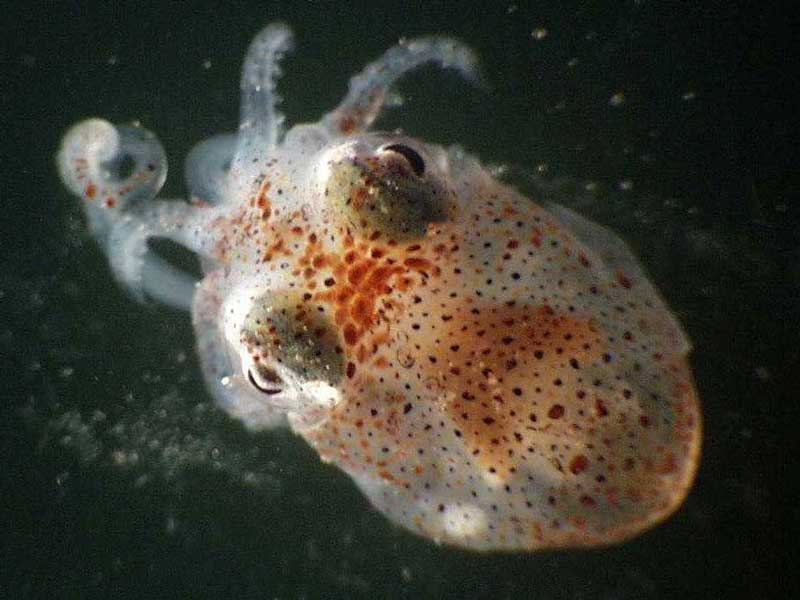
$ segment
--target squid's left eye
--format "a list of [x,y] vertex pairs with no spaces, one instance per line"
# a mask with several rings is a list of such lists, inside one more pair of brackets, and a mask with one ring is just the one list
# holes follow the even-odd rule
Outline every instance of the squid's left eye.
[[253,369],[249,369],[247,373],[248,379],[251,385],[261,392],[268,395],[274,395],[279,394],[283,391],[281,386],[282,381],[278,375],[272,370],[263,368],[256,371],[257,375],[254,373]]
[[406,159],[416,175],[421,177],[425,171],[425,162],[418,152],[408,146],[401,144],[391,144],[381,148],[383,152],[390,151],[399,154]]
[[255,299],[242,325],[239,351],[251,385],[263,393],[270,395],[279,394],[300,383],[320,380],[334,387],[344,376],[344,365],[338,330],[326,315],[297,294],[275,292],[266,294]]

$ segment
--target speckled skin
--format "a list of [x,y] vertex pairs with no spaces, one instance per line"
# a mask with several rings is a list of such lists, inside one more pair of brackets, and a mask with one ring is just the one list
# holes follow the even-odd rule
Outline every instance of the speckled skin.
[[[257,36],[246,59],[242,79],[242,117],[239,134],[214,137],[192,150],[186,166],[191,204],[153,200],[166,176],[166,162],[157,140],[144,130],[93,119],[78,124],[65,136],[58,160],[64,182],[82,199],[93,231],[107,253],[117,278],[139,298],[152,297],[177,306],[191,307],[204,374],[219,406],[253,428],[288,425],[328,461],[347,471],[377,508],[400,525],[437,541],[480,550],[526,550],[619,543],[664,519],[679,506],[691,486],[700,454],[701,416],[687,357],[691,345],[628,249],[614,234],[559,206],[542,207],[495,180],[476,160],[457,148],[445,148],[401,135],[369,132],[391,84],[406,71],[431,60],[476,80],[476,62],[468,47],[442,37],[421,38],[396,46],[352,80],[345,100],[317,123],[297,125],[284,134],[274,91],[280,55],[291,48],[291,33],[284,24],[272,24]],[[149,237],[167,237],[200,254],[206,277],[197,285],[147,247]]]

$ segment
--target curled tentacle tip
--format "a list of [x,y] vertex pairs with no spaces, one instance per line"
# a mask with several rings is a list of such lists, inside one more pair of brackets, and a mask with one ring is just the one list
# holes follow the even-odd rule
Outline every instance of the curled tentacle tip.
[[406,40],[401,40],[400,45],[405,47],[413,53],[421,53],[427,50],[432,46],[439,48],[439,61],[442,67],[456,70],[471,83],[481,88],[488,89],[488,84],[477,54],[473,49],[456,38],[444,36],[429,36]]
[[479,60],[478,56],[473,49],[456,40],[452,40],[452,59],[443,66],[457,69],[469,82],[485,91],[489,91],[491,87]]
[[94,211],[98,209],[121,209],[133,199],[141,197],[153,198],[162,186],[166,176],[166,158],[161,144],[153,134],[137,125],[115,125],[102,119],[89,118],[72,127],[63,138],[57,157],[57,163],[60,176],[69,189],[82,200],[87,210]]
[[85,200],[92,200],[95,194],[97,183],[93,181],[91,172],[98,163],[110,159],[118,152],[119,144],[119,137],[113,125],[105,120],[97,118],[91,118],[80,122],[69,129],[63,138],[56,158],[60,176],[65,185],[76,195]]

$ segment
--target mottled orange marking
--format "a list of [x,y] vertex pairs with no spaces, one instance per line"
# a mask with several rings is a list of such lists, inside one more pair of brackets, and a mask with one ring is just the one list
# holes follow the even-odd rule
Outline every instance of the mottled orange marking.
[[350,308],[350,314],[353,320],[365,328],[367,328],[372,325],[374,310],[374,301],[373,297],[363,295],[359,295],[352,301]]
[[269,262],[278,254],[285,256],[291,256],[293,252],[284,246],[284,241],[282,237],[278,237],[269,247],[264,253],[262,258],[262,262]]
[[376,264],[374,260],[365,260],[354,265],[348,272],[348,279],[353,285],[357,285],[362,281],[364,277],[374,266]]
[[[372,258],[363,258],[361,252],[367,253],[369,247],[359,243],[360,251],[348,250],[341,261],[329,254],[325,262],[334,265],[333,269],[335,277],[326,281],[326,286],[331,289],[315,294],[315,300],[334,304],[334,317],[336,324],[342,326],[345,343],[349,346],[355,346],[367,332],[371,330],[379,318],[376,305],[379,298],[384,297],[392,292],[391,281],[396,275],[404,273],[406,269],[400,265],[382,264]],[[358,359],[361,363],[366,358],[362,350]]]
[[456,435],[463,438],[482,466],[502,479],[508,478],[511,469],[519,466],[516,456],[537,442],[536,432],[549,426],[541,422],[544,417],[560,422],[569,417],[569,406],[578,404],[579,400],[566,398],[565,388],[571,388],[574,382],[552,381],[557,370],[565,380],[573,370],[567,365],[568,356],[586,361],[602,352],[602,343],[593,319],[555,313],[549,306],[501,308],[482,307],[476,316],[465,306],[454,311],[439,335],[447,341],[449,352],[437,351],[436,362],[429,361],[428,376],[438,381],[443,397],[447,399],[445,410],[452,422]]

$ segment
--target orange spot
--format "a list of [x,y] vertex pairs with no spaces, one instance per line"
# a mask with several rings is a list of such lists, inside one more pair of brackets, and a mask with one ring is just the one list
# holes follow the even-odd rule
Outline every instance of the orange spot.
[[583,454],[579,454],[574,457],[570,462],[569,467],[570,471],[575,475],[577,475],[585,471],[588,467],[589,462],[587,457]]
[[360,344],[357,349],[356,353],[356,357],[359,363],[363,363],[367,360],[368,356],[367,350],[364,344]]
[[334,298],[336,302],[340,305],[346,305],[350,298],[355,294],[355,290],[351,286],[344,285],[337,288],[334,293]]
[[352,318],[363,327],[368,328],[372,323],[374,303],[371,297],[366,296],[360,295],[355,298],[351,304],[350,313]]
[[355,130],[356,126],[356,120],[350,116],[346,116],[341,119],[339,123],[339,128],[342,133],[347,135],[351,133]]
[[359,186],[352,189],[350,195],[351,206],[357,211],[361,210],[361,209],[369,198],[369,192],[367,188],[363,186]]
[[608,410],[605,404],[602,399],[596,397],[595,402],[595,412],[598,417],[604,417],[608,415]]
[[354,285],[358,285],[370,269],[374,266],[375,262],[370,260],[365,260],[354,265],[348,272],[348,280]]
[[356,344],[360,338],[360,334],[356,328],[352,323],[347,323],[344,328],[343,333],[346,344],[352,346]]
[[272,212],[271,202],[268,200],[267,193],[272,185],[269,181],[265,181],[260,190],[256,203],[257,207],[261,210],[261,219],[265,221],[269,220]]
[[677,462],[675,455],[670,451],[664,458],[658,466],[657,471],[659,474],[666,475],[676,472],[678,467]]
[[340,308],[335,311],[334,318],[335,324],[339,326],[343,326],[347,322],[348,318],[347,310],[343,308]]
[[389,280],[395,275],[404,271],[403,267],[385,265],[377,268],[372,271],[366,279],[361,287],[362,293],[371,293],[377,295],[384,295],[391,292],[391,288],[388,287]]
[[425,272],[430,270],[432,265],[430,261],[424,258],[414,257],[409,257],[404,260],[403,263],[406,266],[414,270],[421,272]]

